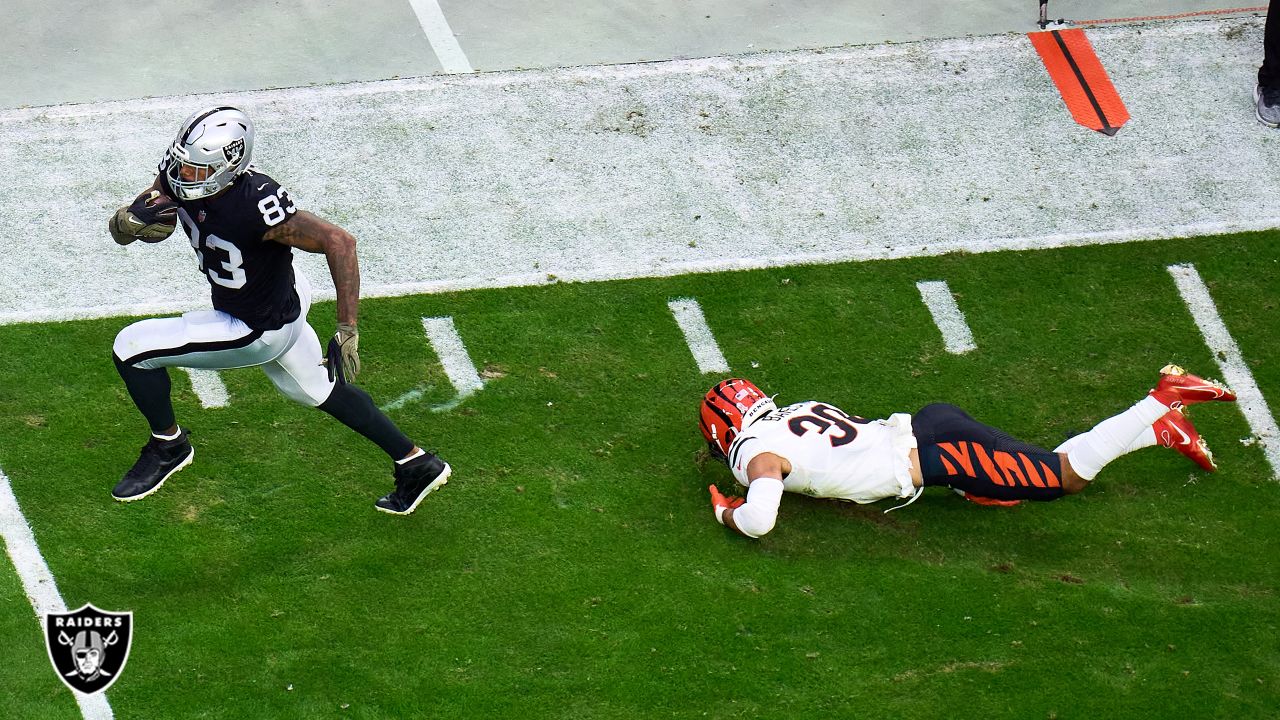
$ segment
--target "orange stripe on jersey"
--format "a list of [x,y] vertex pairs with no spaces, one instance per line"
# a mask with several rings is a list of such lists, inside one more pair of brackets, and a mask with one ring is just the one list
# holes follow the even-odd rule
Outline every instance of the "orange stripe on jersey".
[[1033,460],[1023,453],[1018,453],[1023,465],[1029,478],[1034,486],[1039,487],[1046,487],[1040,475],[1036,469]]
[[1025,487],[1029,485],[1027,478],[1021,468],[1017,459],[1012,454],[1002,451],[996,451],[994,455],[995,462],[1005,476],[1009,485],[1019,484]]
[[1041,462],[1040,467],[1044,474],[1049,487],[1058,488],[1062,486],[1056,474],[1043,462]]
[[940,454],[939,458],[947,472],[947,474],[952,476],[959,475],[954,465],[949,462],[946,457]]
[[[973,463],[968,451],[968,443],[965,441],[961,441],[958,447],[951,443],[939,443],[938,447],[951,455],[954,460],[958,462],[966,475],[970,477],[977,477],[973,467]],[[945,457],[940,456],[944,463],[948,469],[949,474],[954,475],[958,474],[947,461]]]
[[1000,485],[1008,485],[1010,484],[998,470],[982,445],[975,443],[972,446],[977,457],[979,463],[993,483]]
[[968,441],[961,441],[959,444],[961,455],[957,459],[962,465],[967,475],[971,477],[977,477],[969,454]]

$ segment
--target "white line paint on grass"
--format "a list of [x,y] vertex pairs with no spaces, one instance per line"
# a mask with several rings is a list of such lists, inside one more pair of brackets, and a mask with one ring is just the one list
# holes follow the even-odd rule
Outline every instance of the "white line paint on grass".
[[[0,469],[0,533],[25,591],[43,629],[44,617],[52,612],[65,613],[67,608],[48,566],[40,552],[31,529],[22,513],[7,476]],[[104,694],[85,695],[77,692],[73,692],[82,714],[88,720],[108,720],[113,717],[113,712]]]
[[1193,264],[1168,266],[1182,297],[1200,330],[1221,371],[1224,381],[1236,394],[1239,407],[1253,433],[1258,439],[1272,468],[1274,479],[1280,479],[1280,431],[1252,374],[1243,360],[1239,348],[1227,329],[1206,286]]
[[424,388],[415,388],[404,393],[400,396],[381,407],[381,411],[385,412],[397,410],[419,400],[425,393]]
[[[304,208],[339,214],[343,226],[360,239],[362,294],[374,297],[572,281],[592,281],[805,264],[1078,246],[1273,228],[1280,173],[1274,173],[1274,133],[1254,122],[1238,88],[1256,69],[1264,22],[1247,18],[1089,31],[1129,106],[1144,111],[1113,139],[1075,125],[1025,36],[1011,35],[600,67],[432,76],[403,80],[0,111],[0,226],[24,230],[0,234],[0,323],[51,321],[207,308],[206,281],[195,274],[189,246],[178,237],[161,244],[118,247],[104,236],[101,219],[151,181],[151,159],[172,139],[173,127],[195,107],[224,103],[247,107],[259,130],[259,164]],[[318,300],[334,298],[322,255],[297,261],[316,280]],[[848,133],[850,117],[877,131]]]
[[698,302],[688,298],[680,298],[667,303],[683,334],[697,364],[700,373],[729,372],[730,368],[717,343],[707,323],[703,312]]
[[946,281],[921,281],[916,284],[919,292],[943,338],[946,350],[954,354],[962,354],[976,349],[976,345],[964,315],[958,307]]
[[409,0],[411,5],[428,40],[446,73],[472,73],[473,69],[461,48],[437,0]]
[[227,407],[229,400],[228,392],[218,372],[214,370],[193,368],[182,368],[188,375],[194,392],[204,408],[216,408]]
[[452,317],[423,317],[422,323],[428,339],[441,362],[447,376],[457,392],[459,399],[467,397],[483,388],[483,383],[455,326]]

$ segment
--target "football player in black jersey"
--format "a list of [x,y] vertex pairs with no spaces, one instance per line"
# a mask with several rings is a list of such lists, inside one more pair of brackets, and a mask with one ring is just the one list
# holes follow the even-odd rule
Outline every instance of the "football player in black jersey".
[[[190,115],[165,154],[153,185],[114,217],[109,228],[118,243],[164,238],[170,226],[181,223],[211,288],[213,309],[136,322],[121,331],[113,344],[114,361],[132,399],[149,423],[152,435],[137,461],[112,491],[117,500],[128,502],[147,496],[194,459],[187,432],[178,426],[170,399],[169,367],[220,369],[260,366],[280,391],[297,402],[323,410],[381,447],[394,461],[394,490],[374,503],[380,511],[409,515],[429,492],[446,483],[452,468],[411,441],[375,406],[368,394],[345,381],[359,373],[357,320],[359,289],[359,272],[354,238],[341,228],[296,207],[289,194],[275,180],[251,167],[254,128],[244,111],[221,105]],[[337,293],[337,331],[324,358],[317,335],[306,320],[312,292],[306,278],[292,265],[293,249],[325,254]]]

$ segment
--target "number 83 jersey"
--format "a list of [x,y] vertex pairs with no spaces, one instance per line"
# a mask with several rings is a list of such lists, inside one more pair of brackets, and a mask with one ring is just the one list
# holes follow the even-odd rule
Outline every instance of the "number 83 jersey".
[[[195,200],[179,200],[178,218],[196,253],[200,271],[205,274],[211,286],[213,307],[237,318],[254,330],[275,330],[296,319],[300,313],[300,303],[294,288],[291,247],[262,238],[266,232],[294,218],[297,211],[287,192],[268,176],[250,168],[218,195]],[[161,172],[161,188],[168,196],[177,198]]]
[[779,408],[752,423],[735,438],[729,453],[729,466],[739,483],[747,485],[747,467],[753,458],[762,453],[771,453],[786,459],[792,470],[783,481],[785,490],[817,497],[842,499],[862,503],[893,497],[910,497],[915,491],[911,479],[909,454],[915,443],[909,415],[902,412],[884,420],[871,420],[850,416],[830,404],[808,401]]

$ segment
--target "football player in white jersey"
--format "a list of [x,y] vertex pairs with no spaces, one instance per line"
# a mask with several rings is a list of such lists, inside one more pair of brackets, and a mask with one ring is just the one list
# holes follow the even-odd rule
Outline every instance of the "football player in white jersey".
[[952,404],[930,404],[913,415],[898,413],[876,421],[853,416],[828,403],[809,401],[781,407],[751,382],[735,378],[720,382],[705,395],[700,410],[700,429],[712,455],[726,463],[739,483],[747,488],[746,498],[724,496],[713,483],[709,488],[716,521],[748,537],[757,538],[773,529],[783,491],[863,503],[889,498],[916,500],[927,486],[948,486],[981,504],[1015,504],[1024,500],[1047,501],[1082,491],[1107,463],[1131,451],[1158,444],[1174,448],[1211,473],[1216,467],[1206,444],[1181,410],[1189,404],[1211,401],[1235,401],[1235,394],[1221,385],[1186,373],[1182,368],[1170,365],[1163,368],[1157,385],[1143,400],[1051,451],[1020,441],[999,430],[978,422]]
[[[295,402],[320,409],[378,445],[393,461],[394,490],[375,502],[377,510],[400,515],[411,513],[428,493],[448,481],[450,465],[416,445],[375,406],[367,393],[345,381],[359,373],[357,318],[360,278],[354,238],[341,228],[299,208],[284,188],[251,165],[254,131],[248,116],[238,108],[220,105],[190,115],[160,162],[155,182],[130,205],[117,211],[108,224],[114,240],[124,246],[138,239],[155,243],[169,236],[180,222],[194,250],[199,270],[210,284],[213,309],[135,322],[119,332],[113,347],[114,362],[134,403],[150,425],[151,436],[136,462],[111,492],[116,499],[127,503],[147,496],[194,459],[187,432],[178,426],[170,398],[169,367],[224,369],[259,366],[280,391]],[[305,276],[293,266],[293,249],[325,254],[337,293],[337,330],[324,357],[317,335],[306,319],[312,293]]]

